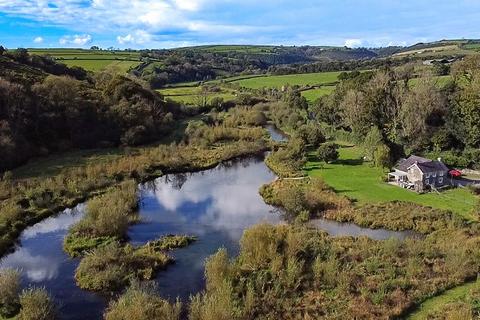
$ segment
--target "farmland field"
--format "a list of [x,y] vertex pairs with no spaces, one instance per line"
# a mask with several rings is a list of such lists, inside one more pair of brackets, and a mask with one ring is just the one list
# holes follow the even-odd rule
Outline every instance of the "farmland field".
[[[172,87],[174,88],[169,88],[158,90],[164,97],[172,100],[177,102],[184,103],[188,105],[194,105],[198,103],[202,98],[202,92],[200,87]],[[208,92],[204,94],[206,96],[207,102],[216,97],[224,98],[222,99],[226,100],[230,100],[235,98],[235,91],[223,89],[219,92]]]
[[[441,88],[445,86],[452,78],[450,75],[445,75],[447,76],[438,76],[434,77],[435,83],[439,88]],[[409,81],[409,86],[414,86],[422,79],[420,78],[414,78]]]
[[342,194],[361,203],[378,203],[394,201],[404,201],[429,206],[434,208],[450,210],[470,220],[476,220],[472,212],[477,200],[473,194],[467,190],[458,188],[444,191],[439,194],[435,193],[420,194],[385,183],[382,178],[386,177],[386,173],[381,169],[372,166],[368,163],[362,161],[362,156],[361,149],[356,146],[343,145],[339,150],[340,156],[338,161],[330,164],[322,164],[317,161],[312,153],[305,169],[311,177],[322,177],[327,184],[334,188],[337,192]]
[[140,64],[140,56],[139,52],[129,51],[105,51],[95,50],[73,49],[29,49],[30,53],[38,55],[47,55],[51,56],[61,63],[63,63],[70,67],[76,66],[84,68],[86,70],[96,72],[104,69],[108,67],[113,67],[117,68],[122,72],[127,72],[132,67],[134,67]]
[[313,103],[314,102],[319,98],[323,96],[328,95],[335,90],[335,86],[322,86],[322,87],[314,89],[303,91],[301,93],[302,96],[306,98],[309,103]]
[[296,74],[289,75],[272,76],[263,76],[247,79],[232,81],[232,83],[237,83],[241,86],[247,88],[258,89],[266,87],[269,88],[280,88],[284,85],[313,85],[330,84],[334,83],[338,81],[338,75],[342,72],[324,72],[320,73]]

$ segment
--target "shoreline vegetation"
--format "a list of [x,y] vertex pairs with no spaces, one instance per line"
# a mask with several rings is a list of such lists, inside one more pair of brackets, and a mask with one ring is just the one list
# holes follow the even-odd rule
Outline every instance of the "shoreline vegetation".
[[[261,154],[269,148],[261,136],[256,135],[253,139],[249,140],[249,128],[232,130],[236,136],[225,140],[223,136],[215,136],[211,143],[203,144],[192,141],[188,144],[181,144],[161,145],[157,147],[141,149],[130,155],[104,163],[89,164],[83,167],[77,167],[66,170],[54,176],[47,178],[16,180],[10,178],[2,181],[2,187],[6,194],[0,206],[0,257],[9,251],[20,234],[25,228],[34,224],[67,208],[72,207],[90,198],[103,194],[111,188],[125,180],[134,179],[139,182],[150,180],[165,174],[183,172],[193,172],[213,168],[221,162],[244,156]],[[216,130],[206,126],[205,134]]]

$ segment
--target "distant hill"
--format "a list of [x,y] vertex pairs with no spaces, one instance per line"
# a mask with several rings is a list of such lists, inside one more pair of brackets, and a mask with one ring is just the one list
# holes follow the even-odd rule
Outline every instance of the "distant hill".
[[422,58],[431,57],[463,56],[480,53],[480,39],[458,39],[456,40],[443,40],[426,43],[418,43],[409,47],[405,47],[392,56],[413,56]]
[[399,64],[401,59],[407,60],[414,59],[427,59],[461,57],[467,55],[480,53],[480,40],[472,39],[437,40],[429,43],[418,43],[409,47],[394,46],[375,48],[355,48],[328,46],[287,46],[265,45],[209,45],[168,49],[126,50],[102,50],[97,47],[93,50],[81,49],[28,49],[29,52],[36,55],[47,56],[70,67],[77,66],[93,72],[113,67],[124,72],[129,72],[149,82],[153,88],[160,88],[167,84],[181,83],[195,81],[203,81],[244,74],[261,74],[273,69],[283,73],[295,73],[296,68],[288,69],[290,65],[306,65],[315,64],[322,67],[305,70],[303,72],[333,71],[340,70],[349,70],[358,66],[373,65],[377,63],[384,63],[383,59],[394,58]]

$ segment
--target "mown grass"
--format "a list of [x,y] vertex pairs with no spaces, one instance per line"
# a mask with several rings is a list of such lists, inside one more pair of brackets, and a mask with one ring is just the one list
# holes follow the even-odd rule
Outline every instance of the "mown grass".
[[335,86],[322,86],[322,87],[304,91],[301,92],[301,95],[306,98],[309,103],[313,103],[314,102],[319,98],[323,96],[328,95],[335,90]]
[[386,175],[385,171],[362,161],[362,157],[361,148],[354,146],[342,145],[339,151],[340,155],[339,160],[333,163],[325,164],[318,161],[313,153],[310,154],[308,163],[305,168],[309,176],[316,177],[322,177],[327,184],[334,188],[337,192],[357,201],[364,204],[369,203],[379,203],[395,201],[401,201],[410,202],[439,209],[450,210],[469,220],[475,220],[479,219],[472,213],[477,201],[474,195],[465,189],[458,188],[444,191],[439,194],[433,192],[425,194],[420,194],[387,184],[383,180]]
[[480,281],[476,281],[474,282],[468,283],[458,286],[446,291],[439,295],[428,299],[419,306],[416,311],[411,314],[406,318],[409,320],[420,320],[429,319],[429,315],[438,311],[445,306],[450,303],[463,301],[467,296],[472,289],[480,289]]
[[334,83],[338,80],[338,76],[341,72],[323,72],[321,73],[295,74],[291,75],[287,75],[273,76],[274,75],[251,78],[235,81],[232,83],[238,83],[242,87],[256,89],[265,88],[263,87],[274,88],[280,88],[284,85],[314,85],[329,84]]

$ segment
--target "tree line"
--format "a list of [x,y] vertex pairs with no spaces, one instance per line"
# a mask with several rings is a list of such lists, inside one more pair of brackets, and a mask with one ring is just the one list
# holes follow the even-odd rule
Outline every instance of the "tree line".
[[[163,97],[135,78],[106,71],[91,75],[81,69],[69,68],[45,58],[29,54],[22,49],[0,56],[0,148],[2,152],[0,156],[0,170],[11,169],[32,157],[75,148],[87,148],[123,145],[137,145],[160,138],[170,131],[174,122],[181,114],[179,107],[175,103],[164,101]],[[43,65],[37,61],[44,61]]]

